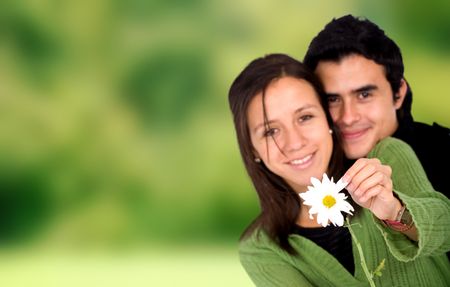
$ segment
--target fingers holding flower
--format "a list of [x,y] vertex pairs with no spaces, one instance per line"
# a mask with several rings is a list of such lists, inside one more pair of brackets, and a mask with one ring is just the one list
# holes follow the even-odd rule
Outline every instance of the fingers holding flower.
[[359,205],[372,211],[372,213],[380,219],[386,219],[397,213],[399,201],[394,197],[393,190],[393,186],[391,178],[392,171],[390,167],[381,163],[378,159],[373,159],[361,158],[363,159],[358,159],[346,173],[342,179],[348,183],[347,189],[355,202]]

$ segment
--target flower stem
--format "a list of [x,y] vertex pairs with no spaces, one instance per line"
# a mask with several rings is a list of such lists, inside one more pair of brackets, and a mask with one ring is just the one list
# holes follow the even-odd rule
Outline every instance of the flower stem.
[[366,276],[368,280],[371,287],[376,287],[376,286],[373,280],[373,276],[369,270],[366,263],[363,252],[362,248],[354,233],[350,224],[349,217],[347,217],[346,220],[347,224],[347,228],[348,228],[352,238],[354,238],[353,239],[358,250],[359,256],[360,254],[361,265]]

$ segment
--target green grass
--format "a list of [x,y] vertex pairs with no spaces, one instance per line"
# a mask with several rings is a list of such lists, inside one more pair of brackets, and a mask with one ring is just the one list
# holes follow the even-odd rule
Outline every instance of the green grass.
[[0,261],[0,286],[43,286],[47,287],[58,286],[106,286],[110,287],[117,286],[253,286],[239,262],[236,248],[204,247],[198,248],[194,247],[178,248],[170,251],[166,248],[162,249],[131,252],[117,254],[97,252],[65,253],[36,252],[16,254],[2,254]]

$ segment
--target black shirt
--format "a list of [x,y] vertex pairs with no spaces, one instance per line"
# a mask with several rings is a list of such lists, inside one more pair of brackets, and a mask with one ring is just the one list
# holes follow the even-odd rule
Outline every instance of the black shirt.
[[448,165],[450,161],[450,129],[441,126],[435,123],[431,126],[420,122],[402,123],[393,135],[393,136],[404,141],[410,145],[416,154],[421,163],[430,182],[435,190],[440,192],[450,198],[450,186]]
[[301,227],[296,225],[293,231],[294,233],[302,236],[312,241],[321,247],[336,258],[348,271],[349,273],[354,274],[355,267],[354,262],[352,248],[352,242],[350,234],[347,227],[336,227],[331,225],[326,227],[307,228]]

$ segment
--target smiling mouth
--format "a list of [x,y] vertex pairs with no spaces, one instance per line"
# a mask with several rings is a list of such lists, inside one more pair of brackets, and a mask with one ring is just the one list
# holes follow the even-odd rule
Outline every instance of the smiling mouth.
[[289,164],[297,167],[301,167],[306,165],[311,161],[313,154],[310,154],[300,159],[296,159],[289,162],[288,162]]
[[368,129],[367,128],[365,129],[353,132],[342,132],[342,135],[345,140],[354,140],[359,138],[363,135],[365,134]]

